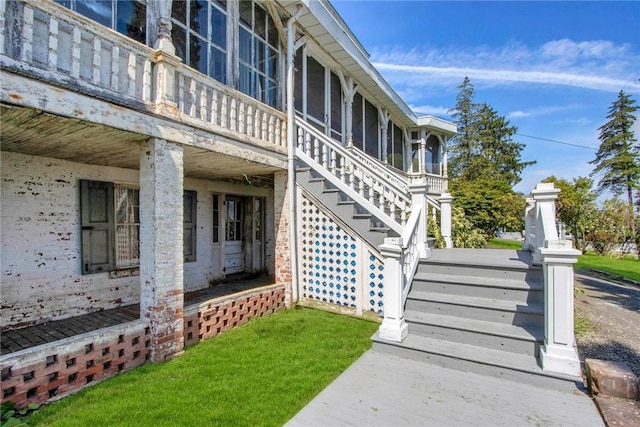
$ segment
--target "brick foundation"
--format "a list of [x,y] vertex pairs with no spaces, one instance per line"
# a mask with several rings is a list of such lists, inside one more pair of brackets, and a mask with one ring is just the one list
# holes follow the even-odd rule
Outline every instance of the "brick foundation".
[[[137,367],[150,360],[152,340],[150,328],[145,320],[132,322],[73,337],[3,356],[0,360],[2,402],[14,402],[19,408],[32,403],[41,403],[54,400],[124,371]],[[228,296],[215,298],[185,309],[184,326],[185,345],[192,345],[246,323],[253,318],[271,314],[285,307],[285,287],[281,285],[271,285]]]

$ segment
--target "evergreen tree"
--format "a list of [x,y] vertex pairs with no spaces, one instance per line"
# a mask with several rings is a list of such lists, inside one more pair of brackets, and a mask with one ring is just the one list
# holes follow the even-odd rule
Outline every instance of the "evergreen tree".
[[[633,99],[622,91],[620,91],[617,100],[612,103],[607,117],[608,121],[599,128],[600,133],[599,137],[600,145],[594,160],[589,163],[596,166],[591,176],[597,175],[601,176],[597,189],[600,192],[608,190],[617,195],[626,194],[628,208],[633,218],[634,208],[634,192],[640,185],[640,153],[637,147],[633,147],[636,140],[632,127],[636,119],[635,112],[638,108]],[[635,221],[632,221],[631,236],[638,243],[636,233]]]
[[455,109],[449,111],[458,128],[458,132],[455,137],[450,140],[449,153],[449,172],[452,177],[460,177],[470,164],[473,156],[479,153],[478,129],[477,125],[479,105],[474,102],[474,88],[468,77],[465,77],[462,83],[457,87],[459,91],[457,96]]

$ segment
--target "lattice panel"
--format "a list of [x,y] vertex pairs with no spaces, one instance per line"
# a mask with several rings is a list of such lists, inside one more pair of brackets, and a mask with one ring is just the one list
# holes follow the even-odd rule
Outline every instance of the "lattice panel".
[[302,195],[301,200],[300,218],[301,230],[300,234],[302,292],[304,298],[313,299],[338,305],[356,307],[358,289],[359,265],[359,249],[358,242],[306,198]]
[[370,311],[383,315],[383,299],[384,295],[383,282],[383,275],[384,265],[371,251],[367,251],[369,255],[368,260],[367,282],[368,296],[366,305]]

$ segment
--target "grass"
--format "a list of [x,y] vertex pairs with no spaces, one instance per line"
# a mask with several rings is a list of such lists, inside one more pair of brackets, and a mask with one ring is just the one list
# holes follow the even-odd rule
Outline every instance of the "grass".
[[515,249],[517,250],[522,249],[522,242],[515,240],[501,239],[497,238],[489,239],[489,240],[485,246],[485,248],[494,249]]
[[640,281],[640,262],[635,256],[634,258],[628,257],[622,259],[592,254],[580,255],[575,269],[582,270],[601,270],[617,276],[624,277],[634,280]]
[[574,312],[574,331],[576,339],[580,339],[586,336],[591,333],[594,329],[594,325],[584,311],[580,307],[575,307]]
[[371,346],[370,337],[379,325],[372,322],[310,309],[297,308],[280,312],[268,317],[256,319],[243,326],[212,339],[187,348],[183,356],[168,362],[144,366],[117,376],[44,408],[32,415],[29,421],[31,425],[46,426],[85,426],[90,425],[133,426],[219,425],[254,426],[282,425],[296,413]]

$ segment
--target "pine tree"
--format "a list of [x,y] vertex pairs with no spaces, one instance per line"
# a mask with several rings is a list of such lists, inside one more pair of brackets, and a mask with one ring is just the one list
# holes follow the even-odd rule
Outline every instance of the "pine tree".
[[[607,117],[608,121],[599,128],[600,133],[599,137],[600,145],[594,160],[589,163],[596,166],[591,176],[597,175],[601,176],[597,188],[598,192],[608,190],[617,195],[626,194],[629,211],[633,218],[634,206],[634,191],[640,187],[640,150],[634,146],[636,140],[632,127],[636,119],[635,112],[638,108],[633,99],[622,91],[620,91],[617,100],[612,103]],[[636,233],[635,221],[632,221],[631,237],[638,244]]]
[[472,160],[473,156],[479,153],[479,145],[477,131],[477,127],[478,111],[479,105],[474,102],[474,96],[475,90],[469,78],[465,77],[463,81],[457,88],[459,92],[457,96],[455,109],[450,110],[451,115],[458,127],[458,134],[450,141],[449,154],[449,172],[452,177],[460,177],[468,167]]

